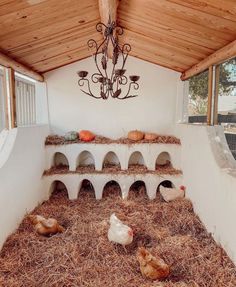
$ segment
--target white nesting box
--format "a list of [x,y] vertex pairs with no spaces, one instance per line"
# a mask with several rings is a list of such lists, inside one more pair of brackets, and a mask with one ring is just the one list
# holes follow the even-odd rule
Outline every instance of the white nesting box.
[[[78,173],[56,174],[49,176],[45,176],[45,181],[50,194],[50,187],[54,181],[60,181],[64,183],[68,191],[69,199],[76,199],[83,180],[86,179],[91,182],[95,190],[96,199],[102,198],[103,190],[107,182],[114,180],[119,184],[121,189],[123,198],[127,197],[131,185],[137,181],[143,181],[146,186],[147,193],[150,199],[155,198],[157,189],[160,183],[166,180],[170,181],[176,186],[182,185],[182,175],[165,175],[150,172],[155,171],[156,163],[164,164],[166,160],[170,160],[173,168],[181,170],[181,145],[175,144],[143,143],[125,144],[111,143],[107,144],[89,143],[71,143],[73,144],[55,145],[50,145],[46,146],[46,169],[51,168],[55,162],[55,155],[60,155],[65,158],[69,166],[69,170],[73,172],[79,165],[94,164],[95,169],[99,173],[88,173],[82,174]],[[116,164],[120,162],[121,170],[127,170],[130,164],[144,164],[148,169],[146,173],[139,174],[111,173],[101,173],[104,162],[108,162]]]

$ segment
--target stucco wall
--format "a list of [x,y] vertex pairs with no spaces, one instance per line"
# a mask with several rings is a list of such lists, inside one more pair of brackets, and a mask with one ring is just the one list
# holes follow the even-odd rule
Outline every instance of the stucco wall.
[[171,133],[175,118],[175,112],[177,88],[177,84],[179,81],[180,74],[176,72],[130,57],[127,63],[127,75],[136,74],[140,75],[140,88],[138,91],[139,97],[122,101],[114,99],[102,100],[96,100],[82,93],[77,83],[78,79],[76,72],[80,70],[88,70],[90,75],[95,72],[95,67],[92,57],[45,74],[47,84],[49,103],[50,119],[52,131],[60,134],[70,130],[90,129],[96,133],[111,137],[116,137],[125,136],[128,130],[135,129],[139,129],[149,131],[156,131],[162,133]]
[[0,228],[0,248],[9,234],[15,230],[22,219],[26,212],[31,210],[40,202],[44,199],[45,195],[44,184],[42,180],[42,175],[45,165],[45,155],[44,144],[45,138],[48,133],[48,126],[37,126],[33,127],[29,127],[14,129],[8,132],[6,130],[4,136],[0,138],[1,142],[0,161]]
[[236,209],[236,163],[231,154],[226,143],[222,127],[214,127],[195,125],[180,124],[177,129],[182,142],[182,163],[184,182],[187,187],[187,195],[193,202],[195,210],[207,228],[208,231],[212,233],[217,242],[221,244],[236,264],[236,231],[235,227]]

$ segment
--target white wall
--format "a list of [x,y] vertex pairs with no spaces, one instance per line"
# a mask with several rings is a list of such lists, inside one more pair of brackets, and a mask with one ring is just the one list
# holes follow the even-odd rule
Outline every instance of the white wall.
[[219,126],[212,127],[208,126],[179,124],[178,130],[182,143],[182,165],[183,169],[184,183],[187,187],[187,195],[193,202],[195,210],[207,228],[208,231],[212,233],[217,242],[221,243],[225,250],[236,264],[236,230],[235,226],[236,210],[236,162],[231,155],[224,137],[223,128]]
[[48,124],[48,103],[47,92],[46,83],[44,82],[36,82],[35,85],[35,89],[36,107],[36,123],[39,124]]
[[128,130],[134,129],[138,129],[163,133],[171,133],[173,123],[174,125],[177,88],[177,84],[179,81],[180,74],[176,72],[166,69],[132,57],[130,57],[126,65],[127,75],[135,74],[140,75],[138,97],[133,99],[121,100],[111,99],[105,100],[97,100],[82,93],[77,83],[78,79],[76,72],[80,70],[88,70],[90,75],[95,72],[95,65],[92,58],[86,59],[44,74],[47,83],[49,102],[50,119],[52,132],[61,134],[67,131],[72,130],[90,129],[96,133],[110,137],[116,137],[125,136]]
[[44,142],[48,132],[48,126],[37,126],[33,127],[27,127],[15,129],[9,131],[5,131],[4,137],[0,137],[1,142],[0,145],[0,202],[0,248],[9,234],[15,230],[22,219],[26,212],[32,209],[45,198],[47,191],[44,190],[44,184],[42,178],[45,165],[45,155]]

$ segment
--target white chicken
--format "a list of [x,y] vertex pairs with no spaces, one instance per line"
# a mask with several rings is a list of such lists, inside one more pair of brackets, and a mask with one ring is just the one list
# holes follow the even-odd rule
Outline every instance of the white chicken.
[[163,198],[166,202],[169,202],[175,200],[179,198],[183,198],[185,195],[185,190],[186,190],[185,186],[180,186],[180,188],[179,189],[173,188],[168,188],[161,185],[160,188],[160,192]]
[[128,226],[124,224],[118,219],[114,213],[113,213],[110,218],[110,227],[108,231],[108,237],[109,241],[117,243],[123,245],[123,247],[132,243],[133,239],[133,230]]

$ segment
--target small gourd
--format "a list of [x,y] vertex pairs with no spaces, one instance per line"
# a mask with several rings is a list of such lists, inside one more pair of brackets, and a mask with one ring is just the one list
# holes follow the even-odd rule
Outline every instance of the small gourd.
[[140,131],[136,130],[132,131],[131,130],[128,134],[128,139],[132,140],[133,141],[139,141],[143,139],[144,137],[144,133]]
[[65,140],[68,141],[73,141],[77,139],[77,132],[75,131],[69,131],[71,132],[67,132],[64,136]]
[[83,130],[79,132],[79,138],[80,140],[85,142],[89,142],[95,139],[95,135],[90,131],[86,130]]
[[145,137],[144,135],[145,140],[151,140],[149,141],[157,139],[158,135],[154,133],[145,133]]

